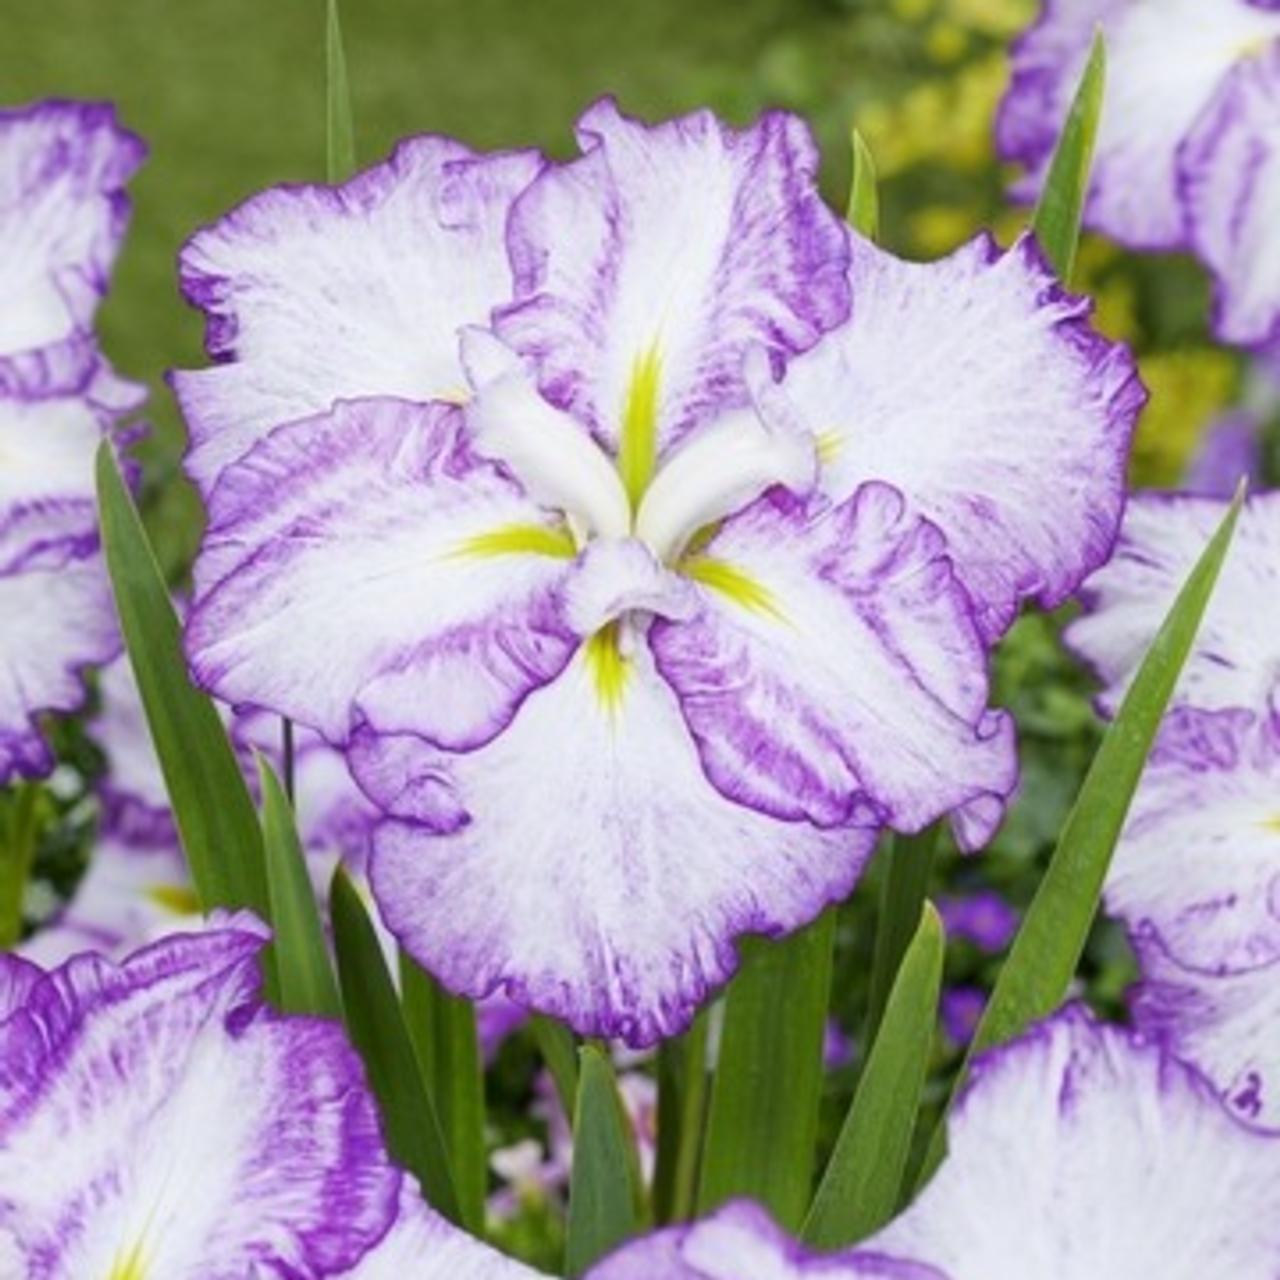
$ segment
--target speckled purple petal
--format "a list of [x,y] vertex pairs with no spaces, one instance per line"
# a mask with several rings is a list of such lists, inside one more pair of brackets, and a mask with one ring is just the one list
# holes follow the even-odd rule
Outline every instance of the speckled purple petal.
[[741,367],[746,348],[761,344],[780,357],[808,348],[849,313],[847,232],[816,191],[818,153],[806,126],[796,117],[772,111],[746,130],[731,130],[705,111],[650,127],[623,115],[609,98],[585,112],[576,129],[583,158],[547,169],[514,205],[509,235],[517,301],[498,313],[497,330],[504,340],[536,362],[544,395],[585,422],[604,448],[616,449],[634,375],[648,361],[657,371],[654,398],[659,455],[697,424],[749,403]]
[[944,1274],[934,1268],[864,1250],[849,1250],[825,1256],[809,1251],[780,1231],[763,1209],[748,1201],[733,1201],[702,1221],[661,1231],[624,1245],[588,1272],[587,1280],[809,1280],[949,1280]]
[[1280,252],[1271,233],[1280,214],[1280,46],[1279,42],[1239,63],[1229,76],[1181,150],[1179,166],[1180,193],[1188,213],[1192,247],[1216,276],[1214,327],[1219,340],[1263,349],[1280,339]]
[[111,105],[50,101],[0,112],[0,277],[5,304],[0,315],[0,396],[28,398],[81,390],[94,376],[101,362],[90,329],[97,304],[106,291],[109,275],[127,223],[130,205],[122,188],[142,161],[146,149],[138,138],[118,127]]
[[386,805],[419,821],[390,821],[377,832],[370,879],[384,920],[413,956],[452,990],[477,998],[501,986],[519,1003],[561,1017],[582,1034],[616,1037],[640,1047],[684,1029],[696,1009],[738,967],[734,940],[744,933],[780,934],[798,928],[852,889],[877,839],[874,826],[821,832],[805,822],[782,822],[728,800],[706,780],[673,692],[656,672],[643,639],[624,666],[619,698],[603,697],[589,651],[581,651],[557,679],[528,696],[508,729],[479,750],[457,755],[434,753],[408,739],[357,737],[351,757],[358,779]]
[[1164,250],[1185,247],[1188,227],[1176,180],[1179,148],[1213,100],[1233,66],[1261,45],[1280,36],[1280,14],[1265,12],[1243,0],[1045,0],[1038,21],[1014,43],[1012,84],[1002,103],[997,122],[997,146],[1004,159],[1020,161],[1029,171],[1015,191],[1031,200],[1041,184],[1085,64],[1094,31],[1101,26],[1107,53],[1107,85],[1094,159],[1092,188],[1085,215],[1087,225],[1135,249]]
[[778,505],[767,497],[724,524],[699,554],[686,562],[695,578],[700,562],[741,575],[752,585],[748,595],[717,587],[715,576],[702,580],[699,611],[691,620],[655,623],[651,639],[658,669],[674,689],[708,777],[727,798],[787,822],[804,820],[822,827],[882,824],[914,833],[950,811],[960,811],[961,842],[972,848],[989,838],[1018,777],[1011,720],[987,708],[986,652],[938,529],[909,511],[901,494],[884,484],[868,483],[842,504]]
[[1098,1024],[1082,1007],[1071,1006],[1012,1043],[980,1057],[967,1092],[951,1114],[948,1160],[912,1206],[866,1245],[933,1264],[954,1280],[1195,1280],[1210,1276],[1246,1280],[1273,1280],[1280,1251],[1280,1139],[1243,1125],[1225,1109],[1203,1076],[1127,1030]]
[[1280,961],[1280,720],[1276,712],[1261,715],[1239,709],[1209,712],[1183,706],[1173,711],[1162,729],[1138,789],[1106,882],[1106,909],[1133,928],[1153,927],[1177,963],[1207,971],[1241,971]]
[[511,283],[503,232],[511,201],[537,173],[542,162],[532,151],[481,156],[448,139],[426,136],[404,141],[389,158],[339,187],[299,186],[271,188],[192,237],[179,258],[184,296],[205,312],[212,368],[175,373],[172,380],[190,430],[189,474],[207,497],[221,471],[279,424],[325,411],[338,399],[387,395],[422,401],[465,395],[466,381],[458,361],[458,327],[487,322],[491,308],[510,297]]
[[1143,978],[1129,996],[1135,1025],[1148,1035],[1160,1039],[1173,1054],[1203,1071],[1218,1089],[1225,1103],[1243,1119],[1271,1130],[1280,1130],[1280,971],[1272,965],[1235,973],[1219,974],[1190,970],[1178,964],[1154,929],[1146,928],[1131,936]]
[[21,1260],[27,1280],[64,1280],[138,1273],[173,1280],[243,1280],[249,1273],[321,1278],[351,1266],[384,1234],[394,1215],[401,1177],[387,1161],[360,1065],[336,1025],[314,1019],[278,1017],[257,1003],[257,958],[265,934],[251,918],[235,917],[205,932],[171,936],[116,966],[92,954],[77,957],[38,983],[0,1028],[0,1255]]
[[0,953],[0,1023],[6,1020],[24,1004],[35,984],[43,978],[44,972],[39,966],[24,958],[11,953]]
[[0,516],[0,674],[0,784],[15,776],[38,777],[52,768],[52,756],[37,727],[37,716],[47,712],[67,712],[78,708],[86,697],[81,677],[84,667],[108,661],[119,652],[120,644],[110,589],[98,544],[95,511],[87,501],[33,505]]
[[1061,603],[1110,553],[1123,505],[1126,463],[1132,431],[1145,396],[1128,349],[1104,339],[1089,325],[1090,302],[1064,292],[1028,238],[1004,254],[982,235],[944,260],[924,265],[905,262],[856,237],[850,277],[858,296],[853,319],[789,367],[782,389],[817,432],[825,464],[822,487],[840,501],[869,479],[892,484],[943,530],[960,579],[970,591],[984,636],[992,640],[1005,630],[1026,598],[1048,609]]
[[210,522],[195,570],[196,591],[185,638],[196,681],[230,703],[262,706],[319,730],[330,742],[342,743],[357,724],[366,721],[382,731],[415,733],[451,749],[475,748],[501,730],[526,694],[563,668],[578,640],[560,620],[555,591],[572,560],[532,553],[471,553],[472,541],[518,525],[546,531],[559,527],[555,516],[532,504],[500,468],[471,454],[457,408],[385,399],[341,403],[330,413],[280,428],[225,473],[210,502]]
[[[1065,629],[1066,643],[1105,683],[1098,702],[1105,712],[1112,715],[1180,589],[1226,513],[1228,504],[1222,499],[1150,492],[1131,496],[1113,559],[1089,579],[1080,595],[1088,612]],[[1267,706],[1280,676],[1280,628],[1271,605],[1280,599],[1280,493],[1262,493],[1247,499],[1231,546],[1173,700],[1207,709]]]

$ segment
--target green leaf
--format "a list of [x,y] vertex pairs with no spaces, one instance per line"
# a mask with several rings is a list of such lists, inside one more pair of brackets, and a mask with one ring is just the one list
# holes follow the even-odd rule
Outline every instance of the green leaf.
[[327,178],[330,183],[342,182],[352,175],[356,168],[353,116],[345,54],[340,22],[338,0],[328,0],[326,32],[326,106]]
[[567,1227],[566,1275],[581,1276],[592,1264],[639,1229],[635,1208],[637,1192],[633,1179],[634,1145],[629,1123],[615,1084],[613,1069],[605,1053],[592,1044],[579,1050],[579,1085],[574,1120],[574,1145]]
[[357,890],[340,865],[331,885],[331,916],[341,989],[349,1036],[363,1059],[372,1091],[379,1102],[388,1146],[394,1160],[417,1177],[430,1204],[454,1222],[461,1224],[461,1212],[442,1131],[431,1097],[427,1092],[376,933]]
[[464,1224],[473,1235],[483,1235],[485,1196],[488,1176],[484,1130],[484,1082],[474,1005],[449,993],[402,951],[399,958],[402,1009],[424,1082],[434,1104],[441,1127],[459,1199]]
[[853,228],[868,239],[875,240],[879,232],[879,206],[876,170],[871,152],[860,132],[855,127],[851,132],[852,166],[852,177],[846,219]]
[[36,783],[20,782],[3,797],[3,807],[0,811],[0,825],[4,832],[4,841],[0,848],[0,952],[15,947],[22,938],[24,900],[40,832],[41,789]]
[[[1013,943],[952,1090],[952,1099],[962,1086],[973,1058],[984,1050],[1015,1037],[1035,1021],[1052,1013],[1066,997],[1089,933],[1114,850],[1153,741],[1199,627],[1232,539],[1244,497],[1243,484],[1228,512],[1181,589],[1143,661],[1113,723],[1108,728],[1061,833],[1055,853]],[[945,1115],[935,1130],[920,1174],[920,1183],[930,1176],[945,1155]]]
[[280,783],[267,761],[259,754],[257,764],[262,796],[262,823],[279,1005],[285,1012],[339,1018],[342,1010],[313,886],[298,836],[294,815]]
[[706,1056],[709,1019],[706,1009],[699,1013],[689,1031],[662,1044],[658,1052],[658,1096],[657,1149],[654,1174],[653,1203],[656,1220],[661,1223],[685,1220],[693,1215],[699,1162],[705,1128],[708,1075]]
[[575,1114],[578,1083],[578,1063],[576,1046],[572,1033],[561,1023],[544,1015],[535,1014],[531,1019],[531,1025],[540,1051],[553,1079],[565,1116],[570,1118]]
[[266,921],[270,918],[262,839],[256,811],[222,723],[211,702],[191,685],[181,647],[179,625],[168,591],[109,444],[104,442],[97,454],[97,488],[104,550],[126,645],[197,895],[204,909],[250,907]]
[[894,981],[881,1027],[802,1233],[805,1241],[820,1249],[839,1249],[867,1238],[895,1214],[902,1191],[913,1134],[936,1029],[938,999],[946,944],[941,921],[931,903],[924,902],[917,929]]
[[880,857],[884,862],[882,883],[869,988],[868,1009],[863,1038],[863,1055],[868,1054],[874,1042],[900,963],[917,930],[941,833],[941,828],[931,828],[914,836],[890,836]]
[[785,1229],[796,1231],[809,1204],[823,1069],[822,1047],[830,994],[835,912],[829,909],[812,926],[779,943],[753,939],[743,943],[744,962],[726,997],[719,1063],[713,1084],[697,1207],[701,1215],[736,1196],[752,1197],[766,1206]]
[[1095,35],[1089,58],[1075,95],[1032,218],[1031,227],[1049,263],[1064,282],[1070,281],[1079,239],[1081,217],[1089,187],[1093,154],[1104,97],[1106,63],[1104,39],[1100,28]]

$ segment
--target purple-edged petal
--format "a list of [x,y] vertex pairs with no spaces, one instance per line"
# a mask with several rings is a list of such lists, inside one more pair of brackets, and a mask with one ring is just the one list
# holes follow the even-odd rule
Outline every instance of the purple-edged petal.
[[384,919],[411,954],[453,990],[476,998],[501,986],[519,1003],[559,1016],[581,1033],[617,1037],[640,1047],[685,1028],[697,1006],[737,968],[734,940],[744,933],[781,934],[807,922],[851,890],[877,839],[874,827],[821,832],[805,822],[781,822],[724,798],[705,778],[674,693],[655,670],[643,639],[628,660],[600,641],[584,646],[559,678],[528,696],[508,729],[482,749],[459,755],[434,754],[407,740],[358,738],[352,758],[358,777],[377,799],[419,820],[385,824],[377,834],[370,878]]
[[116,966],[94,955],[79,956],[38,983],[0,1030],[0,1255],[20,1259],[28,1280],[80,1280],[84,1277],[163,1276],[167,1280],[241,1280],[252,1274],[321,1277],[350,1267],[384,1234],[394,1215],[401,1176],[388,1164],[360,1064],[336,1025],[312,1019],[280,1018],[257,1003],[257,960],[265,938],[255,922],[237,917],[207,932],[169,937]]
[[1144,1033],[1160,1039],[1174,1055],[1202,1070],[1218,1089],[1225,1103],[1245,1120],[1272,1130],[1280,1130],[1280,976],[1273,965],[1237,973],[1215,974],[1189,970],[1175,961],[1160,936],[1148,928],[1133,938],[1143,979],[1130,995],[1134,1022]]
[[196,595],[187,629],[187,651],[198,682],[231,703],[263,706],[316,729],[340,744],[359,721],[385,732],[412,732],[453,750],[477,746],[502,729],[526,693],[562,669],[577,641],[558,617],[557,589],[573,556],[573,543],[553,515],[534,505],[504,471],[472,454],[456,407],[383,400],[340,403],[331,413],[280,428],[225,474],[210,503],[210,523],[195,571]]
[[1239,709],[1214,712],[1178,707],[1165,724],[1144,773],[1108,876],[1105,893],[1107,910],[1134,929],[1153,927],[1179,964],[1208,971],[1236,971],[1269,965],[1280,958],[1280,722],[1275,713],[1260,715]]
[[683,568],[700,586],[700,609],[693,619],[655,624],[651,637],[658,668],[676,692],[708,777],[727,798],[787,822],[806,821],[822,827],[882,824],[912,832],[955,810],[963,845],[973,848],[988,839],[1017,780],[1012,724],[1006,715],[988,710],[985,650],[937,529],[907,509],[901,493],[873,482],[841,504],[780,507],[767,497],[727,523]]
[[1210,1275],[1245,1280],[1273,1280],[1280,1251],[1280,1139],[1245,1126],[1225,1110],[1202,1075],[1122,1028],[1101,1025],[1074,1005],[978,1061],[969,1089],[951,1115],[947,1161],[913,1205],[867,1245],[932,1263],[954,1280],[1199,1280]]
[[81,674],[84,667],[105,662],[118,654],[120,644],[108,580],[100,552],[94,510],[85,502],[31,506],[0,519],[0,677],[0,784],[16,775],[36,777],[52,768],[52,757],[37,727],[37,717],[46,712],[66,712],[80,707],[85,695]]
[[1088,225],[1132,247],[1153,250],[1183,247],[1187,232],[1177,179],[1178,149],[1212,101],[1232,67],[1262,44],[1280,36],[1280,14],[1267,12],[1241,0],[1045,0],[1039,19],[1013,46],[1011,86],[1001,106],[997,124],[997,146],[1004,159],[1020,161],[1029,172],[1016,191],[1025,198],[1033,198],[1045,174],[1085,64],[1095,31],[1101,26],[1107,53],[1107,88],[1096,145],[1091,191],[1085,214]]
[[386,395],[422,401],[463,397],[467,387],[458,359],[458,327],[487,323],[491,309],[510,297],[512,284],[503,234],[511,202],[541,168],[534,152],[480,156],[448,139],[425,136],[404,142],[384,161],[339,187],[299,186],[275,188],[255,197],[191,238],[180,257],[180,278],[185,297],[207,314],[207,351],[218,363],[213,368],[176,373],[172,379],[191,433],[187,470],[207,497],[220,472],[279,424],[325,411],[338,399]]
[[341,1273],[341,1280],[518,1280],[536,1280],[544,1274],[506,1256],[455,1226],[429,1208],[406,1177],[401,1193],[399,1211],[395,1222],[383,1240],[352,1269]]
[[1216,277],[1215,332],[1221,341],[1256,347],[1268,346],[1280,337],[1280,254],[1271,232],[1280,214],[1280,45],[1273,45],[1237,64],[1184,146],[1180,159],[1181,192],[1187,209],[1192,246]]
[[780,1230],[762,1208],[748,1201],[732,1201],[704,1220],[659,1232],[624,1245],[588,1272],[586,1280],[806,1280],[949,1280],[934,1268],[864,1250],[851,1250],[824,1256],[809,1251]]
[[77,396],[26,399],[0,396],[0,522],[17,508],[49,501],[91,501],[94,497],[94,458],[104,435],[104,420],[92,402]]
[[985,235],[935,264],[909,264],[856,237],[850,275],[858,296],[853,319],[791,365],[782,388],[818,436],[824,460],[823,488],[840,500],[868,479],[892,483],[943,530],[959,576],[971,593],[984,634],[992,639],[1008,628],[1022,600],[1033,598],[1046,609],[1062,602],[1109,553],[1123,506],[1127,454],[1134,424],[1145,397],[1128,350],[1101,337],[1088,324],[1089,302],[1064,292],[1028,238],[1003,255]]
[[[1089,579],[1081,595],[1088,612],[1069,626],[1064,634],[1069,647],[1092,668],[1106,686],[1098,699],[1106,714],[1113,714],[1180,589],[1227,512],[1226,500],[1153,492],[1131,496],[1113,559]],[[1267,706],[1280,675],[1280,628],[1271,606],[1280,598],[1280,493],[1263,493],[1248,499],[1197,637],[1173,698],[1206,709]]]
[[0,393],[16,396],[46,395],[82,388],[98,367],[99,357],[88,331],[128,221],[129,203],[122,189],[146,153],[140,139],[118,127],[111,105],[52,101],[0,113],[0,290],[6,302],[0,313]]
[[11,953],[0,953],[0,1024],[24,1004],[34,985],[43,978],[44,972],[37,964]]
[[517,301],[500,312],[496,328],[505,341],[536,362],[544,395],[585,422],[602,446],[614,453],[622,436],[644,418],[660,456],[696,424],[749,403],[741,367],[745,351],[760,344],[781,356],[807,349],[849,313],[847,235],[842,225],[823,203],[815,186],[818,153],[806,126],[796,117],[773,111],[746,130],[734,131],[705,111],[650,127],[621,114],[608,98],[589,108],[577,125],[582,159],[548,168],[515,203],[509,232]]

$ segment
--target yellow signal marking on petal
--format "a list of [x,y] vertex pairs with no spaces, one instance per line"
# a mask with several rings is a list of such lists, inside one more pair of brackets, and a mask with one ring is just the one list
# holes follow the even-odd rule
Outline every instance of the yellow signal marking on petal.
[[846,437],[843,431],[834,428],[818,433],[815,438],[815,443],[819,461],[824,466],[832,464],[840,455],[846,445]]
[[571,559],[578,553],[571,533],[567,528],[513,523],[464,539],[453,552],[454,556],[484,558],[515,554],[529,554]]
[[469,403],[472,397],[471,391],[465,387],[459,385],[445,388],[435,393],[432,398],[438,401],[459,406],[463,406]]
[[148,1280],[149,1270],[145,1257],[145,1244],[139,1241],[126,1252],[122,1251],[118,1253],[106,1280]]
[[615,620],[594,633],[586,642],[584,656],[595,693],[602,707],[611,714],[615,714],[621,706],[630,674],[628,661],[621,653],[619,642],[619,625]]
[[633,360],[624,403],[617,466],[633,510],[637,509],[640,501],[653,475],[657,454],[657,425],[663,357],[656,341]]
[[1280,835],[1280,812],[1265,819],[1259,824],[1263,829]]
[[193,889],[187,886],[171,884],[159,883],[148,887],[146,891],[147,897],[162,908],[176,915],[193,915],[201,913],[199,901]]
[[768,587],[737,566],[727,561],[708,557],[697,557],[681,561],[679,568],[684,575],[718,592],[747,610],[785,622],[785,616]]

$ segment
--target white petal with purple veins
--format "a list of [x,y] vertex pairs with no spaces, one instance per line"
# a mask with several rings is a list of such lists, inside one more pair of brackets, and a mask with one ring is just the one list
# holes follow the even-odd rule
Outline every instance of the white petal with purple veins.
[[868,1242],[868,1246],[932,1263],[954,1280],[1204,1280],[1208,1276],[1245,1280],[1273,1280],[1280,1251],[1280,1139],[1243,1125],[1223,1107],[1201,1075],[1124,1029],[1100,1025],[1079,1007],[1070,1007],[1010,1044],[979,1058],[969,1089],[951,1115],[948,1160],[912,1206]]
[[226,473],[210,504],[210,525],[196,569],[196,595],[187,629],[187,652],[198,681],[227,701],[262,706],[315,728],[332,742],[342,743],[358,722],[367,721],[384,731],[415,733],[452,749],[477,746],[501,730],[526,694],[564,667],[577,641],[559,619],[555,595],[574,554],[566,530],[494,465],[474,456],[462,432],[462,411],[450,406],[379,400],[341,403],[331,413],[280,428]]
[[[1149,492],[1130,497],[1113,559],[1088,580],[1082,593],[1087,613],[1066,628],[1068,646],[1092,668],[1106,686],[1098,701],[1112,715],[1180,589],[1227,512],[1226,500]],[[1174,698],[1200,708],[1266,707],[1280,677],[1280,628],[1275,608],[1280,599],[1280,493],[1264,493],[1248,499]]]
[[1129,441],[1144,395],[1128,350],[1101,338],[1088,324],[1089,302],[1064,293],[1027,238],[1003,255],[983,236],[939,262],[921,265],[899,260],[858,237],[849,274],[858,298],[852,320],[789,366],[782,391],[808,419],[826,462],[821,487],[841,500],[867,479],[892,483],[944,531],[959,576],[971,592],[984,633],[992,639],[1009,625],[1021,601],[1032,597],[1045,608],[1060,604],[1110,552],[1122,506]]
[[426,136],[403,142],[389,159],[336,188],[313,186],[280,187],[258,195],[191,239],[180,258],[183,293],[207,314],[209,353],[224,364],[174,375],[174,385],[192,433],[187,470],[207,496],[222,469],[279,424],[327,410],[337,399],[384,395],[420,400],[465,397],[466,384],[458,358],[458,327],[487,323],[491,309],[511,296],[511,280],[503,233],[511,201],[541,168],[534,152],[479,156],[454,141]]

